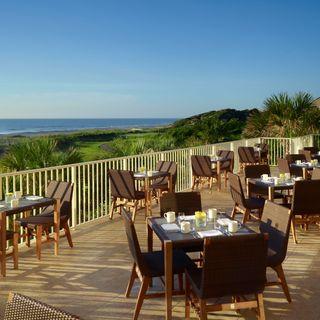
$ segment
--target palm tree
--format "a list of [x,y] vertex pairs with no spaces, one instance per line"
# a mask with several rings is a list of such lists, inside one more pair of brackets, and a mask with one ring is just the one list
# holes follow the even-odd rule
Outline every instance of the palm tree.
[[75,149],[71,148],[62,152],[57,149],[57,141],[51,138],[42,138],[33,139],[29,138],[23,139],[10,145],[0,162],[3,168],[8,171],[17,171],[40,168],[81,162],[82,158],[81,154]]
[[272,136],[291,137],[318,132],[320,128],[320,110],[312,104],[314,100],[310,93],[300,92],[291,97],[286,93],[281,93],[277,95],[273,95],[265,100],[263,110],[251,115],[248,120],[243,134],[247,137],[268,136]]

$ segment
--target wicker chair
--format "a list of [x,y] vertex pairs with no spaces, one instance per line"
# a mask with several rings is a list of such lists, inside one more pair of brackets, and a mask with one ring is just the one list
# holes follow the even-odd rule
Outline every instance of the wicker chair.
[[[50,240],[49,236],[50,228],[54,226],[54,206],[48,206],[42,210],[40,214],[33,216],[28,216],[24,218],[17,218],[15,221],[15,227],[17,231],[21,227],[26,228],[26,234],[22,235],[22,237],[27,236],[27,245],[30,246],[30,236],[33,234],[36,236],[36,240],[37,256],[40,261],[41,257],[41,253],[42,235],[44,231],[47,236],[47,240]],[[68,222],[71,217],[72,209],[73,183],[61,181],[50,181],[47,188],[46,197],[55,199],[60,201],[60,227],[64,229],[70,247],[73,247],[73,244]],[[35,232],[33,233],[33,229]]]
[[279,281],[275,282],[267,282],[266,286],[280,285],[289,303],[291,302],[291,298],[282,266],[282,264],[286,256],[287,252],[288,240],[290,232],[291,212],[286,208],[282,206],[269,201],[266,201],[261,219],[260,228],[261,233],[267,233],[269,237],[268,244],[268,248],[267,266],[273,269],[277,274]]
[[20,294],[16,293],[9,293],[9,295],[5,310],[4,320],[19,320],[17,319],[29,320],[76,320],[81,318],[51,306],[36,300]]
[[260,161],[254,150],[254,147],[239,147],[238,150],[240,170],[241,173],[246,165],[250,165],[259,164],[259,160]]
[[299,160],[303,162],[306,162],[307,160],[306,161],[306,156],[303,154],[287,154],[285,158],[288,160],[289,164],[295,163],[298,159]]
[[[137,300],[133,319],[138,319],[139,314],[144,300],[146,298],[154,298],[164,296],[164,292],[147,294],[147,291],[154,277],[164,277],[164,256],[163,251],[157,251],[142,253],[140,247],[134,225],[128,213],[122,208],[121,214],[123,219],[124,224],[129,247],[133,260],[133,265],[130,278],[125,295],[127,298],[130,296],[131,290],[135,280],[139,278],[142,282]],[[173,250],[173,274],[179,274],[179,283],[180,287],[178,291],[174,291],[173,294],[183,294],[183,274],[187,266],[192,263],[191,259],[182,251],[178,250]]]
[[291,228],[293,236],[294,241],[297,245],[296,225],[303,225],[307,227],[310,223],[320,222],[320,201],[317,200],[320,199],[320,180],[302,180],[300,181],[296,181],[294,186],[293,193],[293,197],[291,207],[292,217],[291,224]]
[[245,198],[245,197],[239,176],[230,172],[229,176],[230,184],[230,190],[232,198],[234,202],[234,206],[231,215],[232,218],[235,218],[235,214],[238,212],[243,213],[243,218],[242,223],[244,223],[252,216],[258,218],[253,215],[253,211],[257,211],[259,217],[260,219],[263,209],[265,200],[262,198],[251,198],[253,197]]
[[[7,230],[6,233],[6,240],[8,241],[12,241],[12,251],[3,253],[0,250],[0,254],[3,255],[3,254],[7,257],[11,257],[12,255],[14,265],[14,269],[18,269],[18,251],[19,237],[19,233],[11,230]],[[5,273],[4,276],[6,275]]]
[[[177,178],[177,163],[172,161],[158,161],[156,166],[156,170],[159,171],[163,172],[167,172],[171,174],[172,182],[172,190],[175,190],[175,186]],[[169,179],[166,175],[166,177],[161,177],[152,181],[151,187],[155,192],[159,198],[162,193],[166,191],[169,191],[169,187],[168,182],[169,184]]]
[[[256,308],[260,319],[265,319],[263,300],[263,293],[266,281],[267,238],[267,236],[262,234],[251,234],[231,237],[219,236],[204,239],[204,244],[203,268],[197,268],[195,264],[190,268],[189,266],[186,271],[186,296],[185,319],[190,319],[190,304],[194,306],[201,319],[207,319],[207,312]],[[223,297],[233,297],[233,300],[228,303],[222,303],[219,299]],[[209,304],[207,300],[215,297],[215,304]],[[242,297],[246,295],[254,295],[254,299],[249,300],[249,296]]]
[[173,211],[177,213],[182,212],[186,215],[193,215],[197,211],[201,211],[202,209],[200,192],[180,192],[178,193],[167,193],[162,196],[160,200],[160,214],[162,217],[164,213],[169,211]]
[[116,208],[120,207],[120,209],[124,206],[133,208],[132,220],[135,221],[136,215],[138,208],[138,201],[145,199],[145,193],[136,189],[135,183],[134,176],[132,171],[123,170],[119,170],[109,169],[108,174],[110,180],[111,188],[111,196],[112,198],[109,215],[110,219],[113,219],[114,212]]
[[304,155],[306,159],[306,161],[310,162],[312,160],[311,151],[307,150],[303,150],[305,149],[301,150],[298,150],[299,154]]
[[221,157],[225,160],[221,161],[220,168],[220,172],[224,174],[225,187],[227,187],[228,175],[229,172],[233,173],[234,167],[234,152],[229,150],[218,150],[217,155],[219,157]]
[[290,173],[290,175],[292,175],[302,177],[303,175],[303,170],[301,167],[295,166],[291,166],[290,168],[289,161],[286,159],[282,158],[278,158],[277,160],[278,164],[278,168],[280,173]]
[[307,151],[311,151],[309,152],[314,155],[318,153],[318,151],[319,151],[317,147],[304,147],[303,150]]
[[199,187],[199,185],[203,183],[205,180],[209,181],[209,188],[212,189],[213,179],[218,179],[218,174],[216,169],[212,169],[211,166],[211,160],[209,156],[192,155],[191,157],[192,173],[192,189],[193,191],[195,187]]
[[314,180],[320,180],[320,168],[314,168],[312,174],[311,179]]
[[[248,188],[248,179],[253,178],[251,179],[256,179],[261,177],[262,174],[266,174],[270,175],[270,166],[267,164],[263,164],[259,165],[247,165],[244,169],[244,175],[246,183],[247,191],[247,195],[250,197],[261,197],[265,199],[269,198],[268,197],[268,191],[264,188],[257,185],[252,185],[250,190],[250,194],[249,195]],[[275,192],[274,194],[274,198],[277,199],[282,199],[283,203],[287,203],[286,197],[285,195],[279,192]]]
[[268,164],[269,160],[269,147],[267,143],[258,143],[254,146],[260,148],[260,151],[256,151],[256,157],[259,158],[261,164]]

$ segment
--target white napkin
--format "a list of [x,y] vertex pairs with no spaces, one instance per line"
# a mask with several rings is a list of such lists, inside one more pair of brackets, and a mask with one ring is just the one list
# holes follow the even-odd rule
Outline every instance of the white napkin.
[[35,201],[42,199],[44,198],[41,196],[26,196],[25,198],[26,200]]
[[221,225],[222,226],[227,226],[230,220],[231,219],[225,218],[221,218],[217,220],[217,223]]
[[200,237],[203,238],[205,237],[218,236],[223,234],[218,230],[208,230],[204,231],[201,231],[197,232]]
[[162,224],[161,227],[166,231],[179,231],[180,229],[178,225],[174,223],[169,223],[165,224]]
[[184,216],[183,220],[186,221],[195,220],[195,216],[193,215],[186,215],[188,216]]

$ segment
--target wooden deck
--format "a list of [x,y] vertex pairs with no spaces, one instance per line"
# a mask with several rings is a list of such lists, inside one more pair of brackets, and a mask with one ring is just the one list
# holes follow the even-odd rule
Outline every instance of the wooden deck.
[[[53,254],[53,244],[44,244],[42,262],[37,261],[34,246],[30,249],[23,246],[20,251],[20,261],[19,270],[13,270],[12,262],[8,261],[7,277],[0,279],[0,303],[1,319],[9,290],[19,292],[43,301],[78,315],[84,319],[132,319],[138,285],[134,286],[132,298],[124,299],[124,293],[130,272],[131,262],[123,227],[120,218],[116,217],[114,221],[104,218],[81,226],[72,232],[75,245],[72,249],[68,247],[66,239],[62,239],[60,254],[57,258]],[[320,319],[320,306],[318,302],[320,294],[320,233],[316,228],[307,232],[297,232],[300,242],[297,246],[290,240],[287,258],[284,265],[285,272],[293,300],[292,305],[287,303],[280,288],[267,288],[264,294],[267,319],[305,319],[312,320]],[[230,212],[232,204],[229,193],[225,191],[210,193],[204,189],[202,196],[204,208],[215,207]],[[164,299],[145,300],[140,316],[141,319],[164,319]],[[251,310],[240,314],[234,312],[218,313],[209,317],[211,319],[255,319],[255,315]],[[139,212],[136,224],[142,248],[146,249],[146,232],[144,217],[144,212]],[[174,318],[184,319],[184,297],[174,297]],[[155,288],[160,287],[160,283],[156,283]]]

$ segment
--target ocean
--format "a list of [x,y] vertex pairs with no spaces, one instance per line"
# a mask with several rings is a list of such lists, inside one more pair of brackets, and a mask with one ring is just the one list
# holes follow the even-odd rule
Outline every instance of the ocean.
[[109,119],[0,119],[0,135],[23,135],[43,133],[64,132],[69,132],[90,129],[119,129],[144,128],[169,125],[178,119],[172,118],[121,118],[111,118]]

